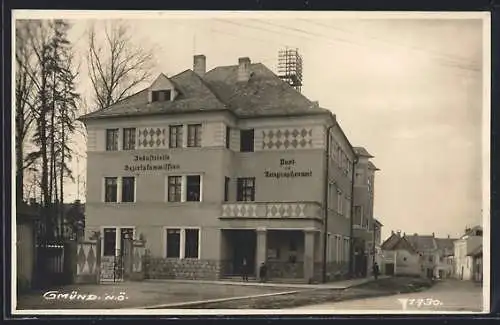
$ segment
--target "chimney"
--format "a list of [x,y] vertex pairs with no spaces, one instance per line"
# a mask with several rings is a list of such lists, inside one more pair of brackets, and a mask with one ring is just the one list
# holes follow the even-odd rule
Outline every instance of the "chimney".
[[199,77],[203,78],[205,74],[206,70],[206,59],[205,55],[196,55],[194,56],[193,65],[193,70]]
[[433,231],[432,236],[433,237],[435,237],[435,233]]
[[238,68],[238,82],[246,82],[249,80],[250,76],[250,59],[247,57],[242,57],[244,58],[239,58],[238,63],[239,63]]
[[450,235],[448,233],[447,238],[450,239]]
[[394,230],[391,230],[391,235],[394,235],[395,234]]

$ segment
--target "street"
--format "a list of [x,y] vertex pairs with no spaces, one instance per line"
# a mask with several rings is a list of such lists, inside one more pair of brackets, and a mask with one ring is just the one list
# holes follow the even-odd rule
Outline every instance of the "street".
[[462,281],[449,279],[438,283],[431,288],[422,292],[364,299],[349,300],[338,302],[320,304],[300,307],[295,309],[323,310],[358,310],[369,311],[380,310],[387,311],[391,310],[398,311],[406,311],[410,312],[415,311],[421,312],[430,311],[442,311],[479,312],[483,311],[482,297],[483,297],[481,286],[469,281]]

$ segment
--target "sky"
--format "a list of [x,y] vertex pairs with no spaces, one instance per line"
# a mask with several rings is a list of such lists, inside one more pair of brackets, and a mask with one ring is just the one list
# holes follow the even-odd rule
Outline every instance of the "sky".
[[[393,229],[411,233],[459,236],[465,227],[482,223],[482,171],[483,45],[483,21],[479,19],[410,18],[340,17],[323,13],[317,15],[311,14],[293,18],[284,14],[237,14],[220,15],[204,13],[175,14],[163,13],[137,19],[122,16],[131,27],[133,40],[145,48],[154,48],[157,72],[170,76],[192,68],[193,54],[204,54],[207,59],[207,70],[217,66],[237,64],[239,57],[249,57],[252,62],[261,62],[276,72],[278,51],[286,47],[298,48],[303,58],[304,73],[302,94],[335,113],[342,128],[354,146],[364,146],[374,157],[373,162],[380,169],[375,180],[375,215],[384,225],[381,237],[386,238]],[[86,45],[85,30],[93,20],[86,16],[68,20],[73,24],[69,36],[81,61],[79,91],[91,102],[85,62]],[[85,161],[85,144],[80,137],[75,137],[80,158],[77,165],[73,162],[76,175],[80,175],[80,191],[74,183],[67,186],[68,200],[84,199]]]

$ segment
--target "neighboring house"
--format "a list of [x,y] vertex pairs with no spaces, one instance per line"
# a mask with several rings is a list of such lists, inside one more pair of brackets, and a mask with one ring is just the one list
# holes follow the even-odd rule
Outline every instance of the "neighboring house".
[[382,244],[383,256],[383,262],[386,271],[388,268],[394,274],[416,275],[428,277],[444,278],[451,276],[453,268],[450,262],[450,257],[453,253],[453,243],[454,239],[448,238],[436,238],[434,234],[430,235],[420,235],[416,234],[410,235],[402,234],[393,232],[389,238]]
[[438,246],[434,234],[430,235],[420,235],[416,234],[410,235],[405,235],[405,236],[421,257],[422,264],[421,267],[426,277],[431,278],[435,276],[436,268],[440,256]]
[[468,254],[468,256],[472,257],[472,263],[473,267],[472,271],[473,277],[472,275],[473,280],[478,282],[482,282],[483,278],[483,248],[482,244],[473,251]]
[[[483,231],[481,226],[477,226],[472,228],[467,228],[462,236],[454,242],[454,273],[456,278],[463,280],[474,280],[474,260],[480,257],[477,255],[478,249],[482,246],[483,236]],[[482,255],[482,248],[481,253]]]
[[435,238],[436,243],[438,248],[438,251],[436,257],[436,265],[435,269],[434,276],[438,278],[448,278],[453,276],[453,268],[454,246],[454,242],[456,239],[451,238]]
[[[347,273],[350,256],[350,228],[353,170],[356,154],[332,112],[308,99],[261,63],[251,63],[249,58],[239,58],[238,64],[218,67],[206,72],[206,58],[202,55],[195,55],[193,68],[170,77],[162,74],[148,87],[113,105],[81,117],[87,128],[87,196],[85,206],[86,235],[96,230],[102,234],[102,255],[113,256],[121,254],[124,235],[144,236],[151,259],[149,274],[162,278],[206,278],[215,279],[239,274],[244,259],[251,274],[256,274],[261,263],[268,262],[270,277],[310,279],[320,279],[325,264],[329,278]],[[325,197],[328,201],[327,228],[325,232]]]
[[374,203],[374,188],[375,172],[379,170],[370,160],[375,157],[362,147],[354,147],[355,151],[357,155],[358,159],[355,169],[353,216],[353,228],[354,275],[363,277],[369,275],[370,273],[375,255],[373,244],[375,221],[373,213]]
[[415,248],[405,236],[401,236],[401,232],[392,232],[391,236],[387,239],[384,242],[381,246],[382,252],[382,274],[389,275],[420,276],[422,275],[422,257]]
[[16,253],[17,265],[16,269],[17,273],[17,288],[20,292],[31,288],[33,283],[33,273],[35,268],[36,256],[36,230],[35,232],[36,222],[40,216],[40,211],[37,206],[29,205],[23,202],[18,202],[16,206]]

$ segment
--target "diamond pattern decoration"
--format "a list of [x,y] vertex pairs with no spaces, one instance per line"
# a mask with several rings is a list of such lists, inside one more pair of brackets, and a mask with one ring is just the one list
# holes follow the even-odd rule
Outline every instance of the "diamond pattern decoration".
[[256,203],[246,203],[242,204],[224,204],[222,208],[222,217],[235,218],[233,217],[242,218],[251,218],[264,217],[273,219],[282,218],[298,218],[313,217],[319,212],[310,210],[311,215],[306,216],[306,204],[302,203],[264,203],[260,204]]
[[97,259],[95,254],[94,251],[93,246],[89,246],[89,250],[87,258],[87,262],[89,267],[89,273],[94,273],[95,271],[94,267],[96,266]]
[[138,133],[138,139],[137,143],[139,148],[147,149],[158,148],[165,148],[167,144],[167,133],[165,128],[160,128],[146,127],[148,128],[139,129]]
[[80,244],[78,249],[77,260],[77,273],[83,273],[83,270],[85,266],[86,260],[85,252],[84,251],[83,244]]
[[95,274],[97,271],[97,257],[95,251],[96,242],[83,242],[78,244],[77,249],[77,275],[82,275]]
[[271,129],[262,131],[262,147],[257,149],[264,150],[279,150],[302,149],[306,149],[314,147],[312,139],[313,135],[313,129],[299,128],[286,128],[282,129]]

